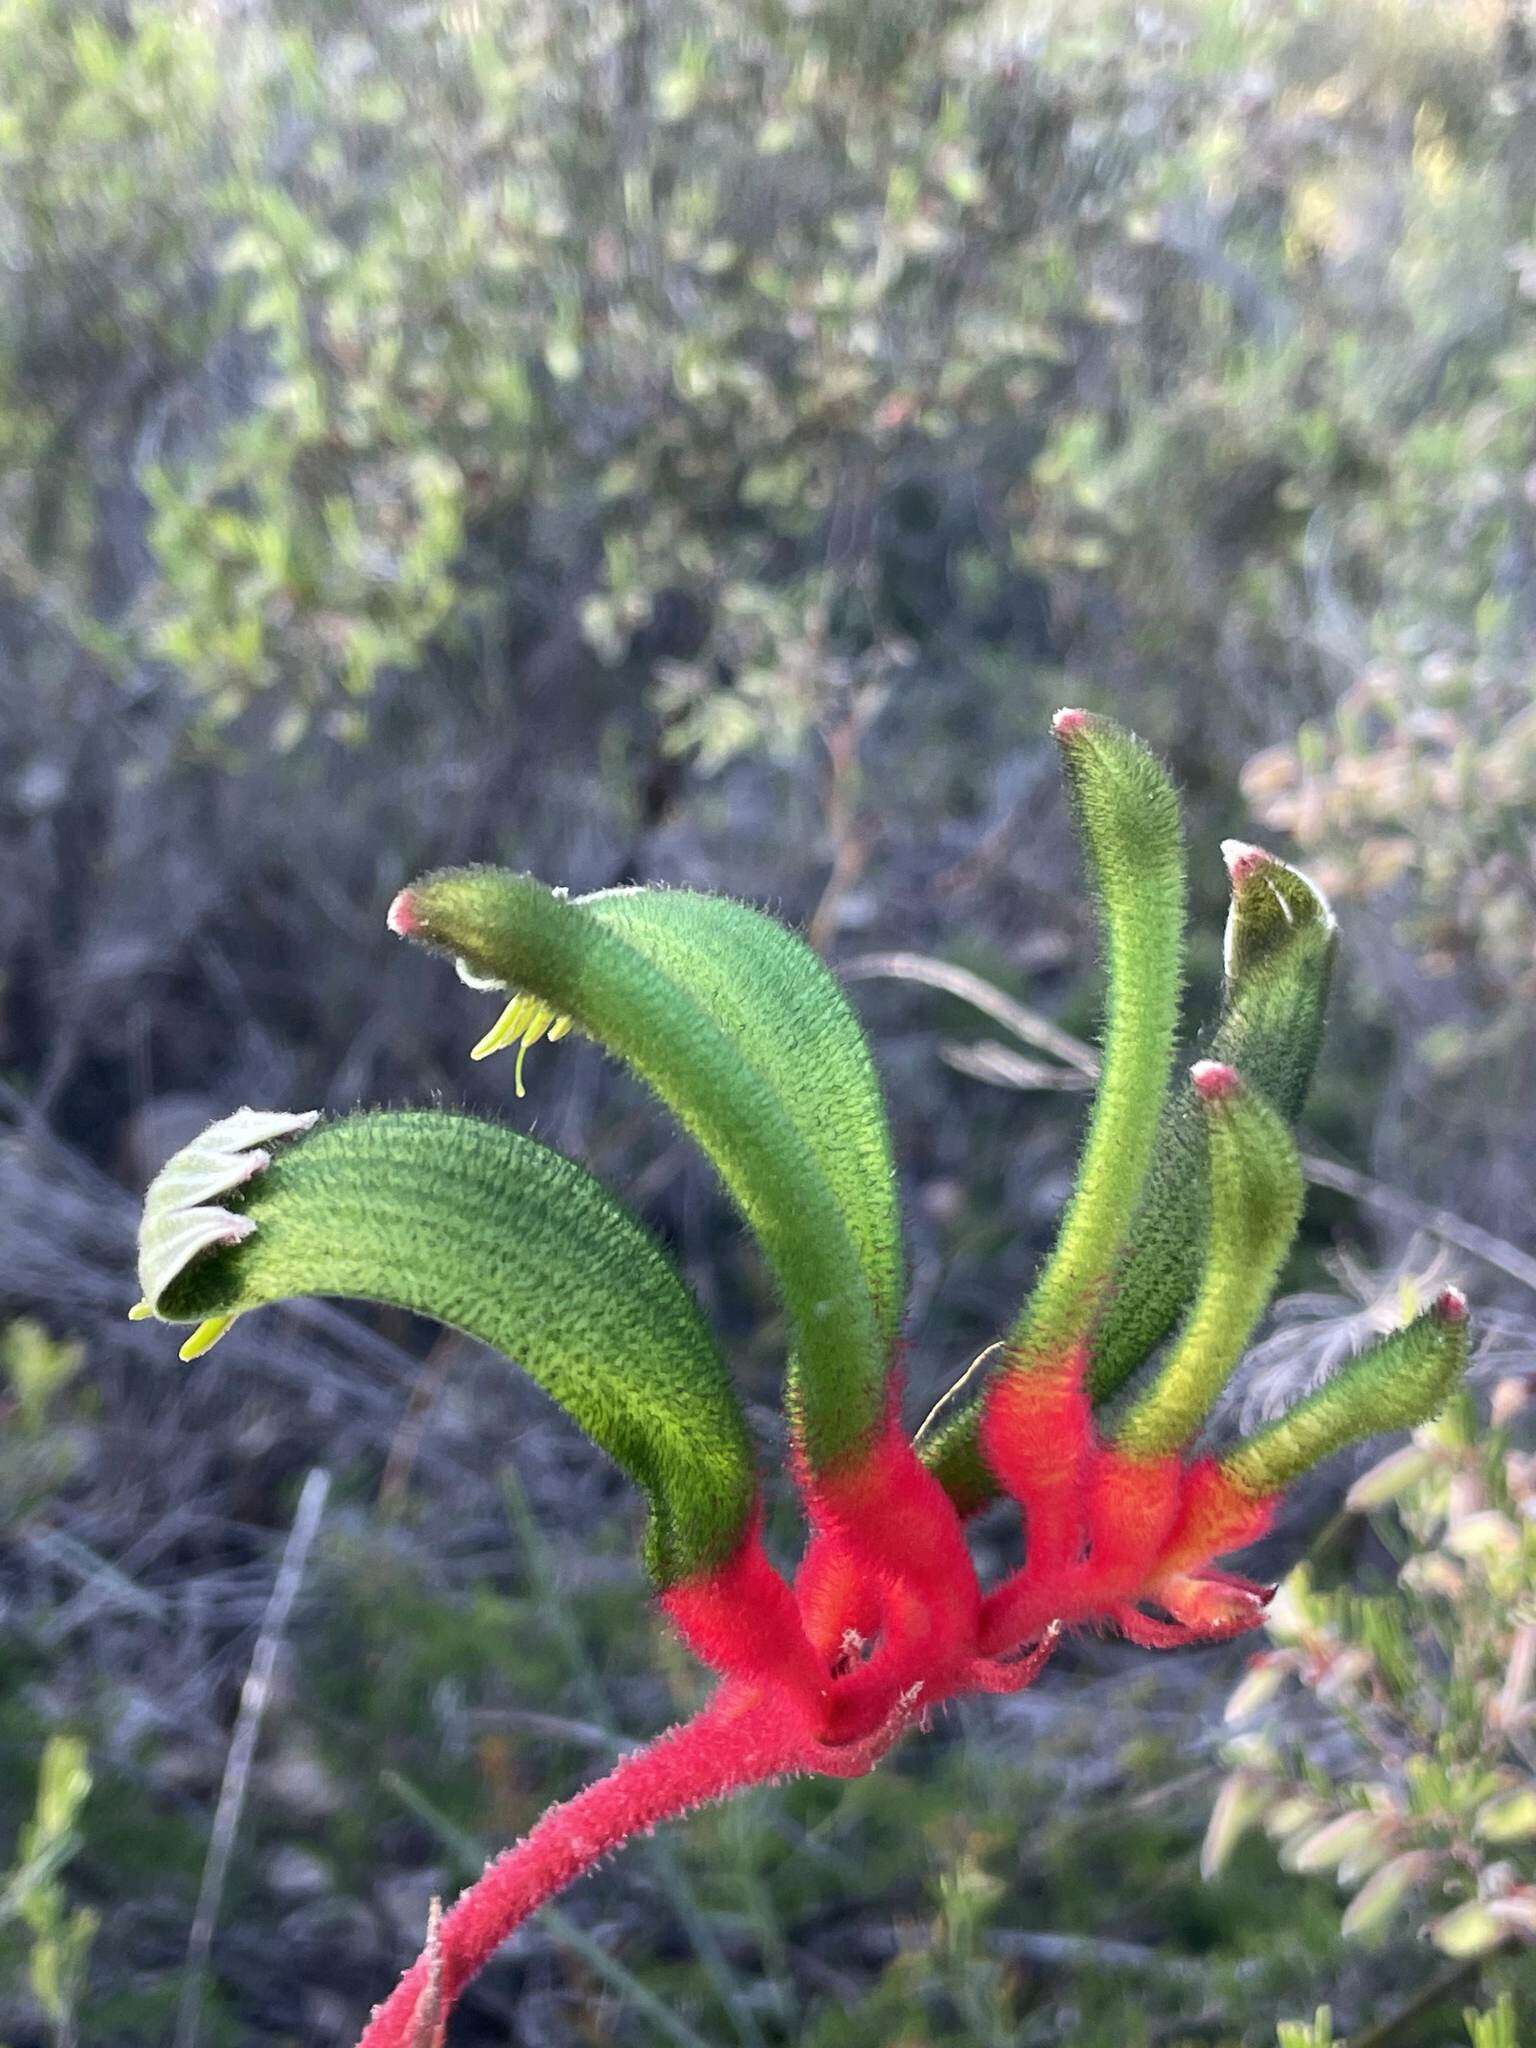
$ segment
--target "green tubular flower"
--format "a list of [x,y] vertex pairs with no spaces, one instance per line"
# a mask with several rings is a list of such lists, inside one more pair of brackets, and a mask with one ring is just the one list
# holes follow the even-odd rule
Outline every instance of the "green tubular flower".
[[[1143,743],[1105,718],[1069,709],[1053,721],[1107,947],[1107,988],[1103,1071],[1073,1191],[1054,1248],[1010,1333],[1001,1373],[1058,1365],[1084,1347],[1106,1310],[1111,1277],[1125,1249],[1142,1188],[1152,1165],[1173,1058],[1179,1003],[1185,906],[1184,852],[1178,800],[1167,774]],[[977,1505],[995,1491],[979,1452],[980,1401],[933,1434],[922,1453],[952,1496]]]
[[686,892],[628,888],[572,900],[526,876],[487,867],[431,874],[402,893],[391,910],[391,928],[458,957],[473,980],[492,979],[607,1046],[655,1090],[710,1157],[769,1255],[793,1323],[791,1401],[812,1465],[829,1465],[867,1446],[884,1418],[888,1370],[900,1323],[904,1282],[896,1182],[881,1095],[866,1042],[839,986],[804,941],[746,905]]
[[[722,1360],[693,1298],[651,1236],[581,1167],[525,1137],[472,1118],[437,1112],[369,1113],[310,1128],[314,1117],[284,1119],[242,1112],[251,1129],[288,1140],[272,1152],[239,1151],[207,1137],[173,1159],[149,1191],[141,1268],[148,1313],[218,1328],[257,1305],[299,1296],[341,1296],[393,1304],[464,1330],[515,1359],[642,1488],[651,1510],[647,1563],[662,1588],[728,1559],[749,1529],[756,1489],[746,1424]],[[210,1164],[221,1155],[245,1162],[237,1177]],[[227,1194],[238,1210],[205,1207],[214,1194]]]
[[1204,1060],[1195,1066],[1191,1084],[1207,1125],[1211,1203],[1204,1267],[1190,1314],[1153,1382],[1138,1396],[1111,1433],[1118,1448],[1139,1458],[1157,1458],[1177,1451],[1199,1432],[1267,1304],[1300,1219],[1304,1188],[1297,1150],[1283,1119],[1227,1065]]
[[[1230,840],[1222,845],[1232,890],[1224,947],[1225,978],[1221,1013],[1207,1051],[1211,1060],[1234,1067],[1290,1123],[1301,1114],[1318,1055],[1337,939],[1336,922],[1325,898],[1304,875],[1260,849]],[[1165,1107],[1151,1167],[1128,1234],[1128,1245],[1095,1340],[1089,1391],[1098,1403],[1113,1397],[1169,1332],[1189,1302],[1197,1280],[1211,1206],[1204,1124],[1192,1084],[1184,1086]]]
[[1054,724],[1104,926],[1107,952],[1107,993],[1102,1074],[1076,1180],[1052,1253],[1009,1334],[1009,1351],[1022,1361],[1057,1358],[1085,1342],[1102,1316],[1110,1273],[1123,1248],[1142,1184],[1151,1164],[1161,1110],[1172,1067],[1180,992],[1185,898],[1183,838],[1177,795],[1157,758],[1133,735],[1085,712],[1062,712]]
[[1467,1302],[1458,1289],[1446,1287],[1426,1311],[1366,1349],[1296,1407],[1220,1458],[1220,1470],[1235,1487],[1254,1497],[1277,1493],[1326,1457],[1371,1435],[1417,1426],[1435,1416],[1466,1368],[1468,1352]]

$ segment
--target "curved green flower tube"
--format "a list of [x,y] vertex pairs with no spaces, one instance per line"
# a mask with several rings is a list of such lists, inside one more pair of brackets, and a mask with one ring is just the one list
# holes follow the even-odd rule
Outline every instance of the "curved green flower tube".
[[[748,1532],[757,1495],[752,1453],[742,1409],[697,1304],[652,1236],[581,1167],[530,1139],[465,1115],[415,1111],[368,1113],[287,1132],[281,1146],[257,1153],[229,1143],[230,1118],[170,1162],[147,1196],[142,1271],[147,1311],[166,1319],[219,1325],[259,1305],[300,1296],[341,1296],[391,1304],[460,1328],[515,1359],[633,1479],[651,1507],[646,1560],[661,1589],[728,1560]],[[248,1162],[235,1180],[215,1163],[220,1156]],[[234,1208],[208,1210],[212,1194],[224,1194]]]
[[1172,1068],[1180,994],[1185,906],[1184,848],[1178,798],[1164,768],[1139,738],[1086,712],[1061,712],[1053,723],[1104,929],[1106,948],[1106,1007],[1102,1072],[1074,1187],[1052,1251],[1008,1337],[1009,1370],[1058,1358],[1086,1341],[1102,1318],[1109,1277],[1123,1248],[1153,1156],[1160,1114]]
[[458,957],[476,982],[500,985],[581,1029],[620,1057],[661,1097],[709,1156],[766,1249],[794,1329],[789,1400],[812,1468],[826,1468],[869,1447],[885,1418],[888,1370],[902,1314],[903,1271],[896,1186],[884,1109],[866,1043],[840,988],[804,941],[747,906],[681,892],[624,889],[572,900],[528,876],[488,867],[430,874],[401,893],[390,914],[394,930]]
[[[1107,948],[1103,1068],[1074,1187],[1053,1249],[1014,1324],[997,1375],[1058,1366],[1085,1346],[1106,1313],[1112,1276],[1123,1253],[1153,1159],[1173,1060],[1180,994],[1185,903],[1184,849],[1178,797],[1162,765],[1141,741],[1106,718],[1070,709],[1053,721]],[[980,1453],[980,1399],[939,1430],[923,1445],[923,1456],[954,1499],[975,1507],[997,1491]]]
[[1304,1185],[1296,1147],[1281,1116],[1228,1065],[1207,1061],[1196,1064],[1191,1084],[1207,1129],[1211,1205],[1203,1268],[1190,1313],[1150,1385],[1141,1391],[1111,1432],[1116,1447],[1144,1460],[1171,1455],[1195,1437],[1238,1362],[1253,1330],[1268,1303],[1300,1218]]
[[1427,1310],[1367,1348],[1292,1409],[1225,1454],[1219,1461],[1221,1471],[1235,1487],[1254,1497],[1277,1493],[1325,1458],[1348,1445],[1379,1433],[1413,1427],[1432,1418],[1442,1407],[1468,1364],[1468,1304],[1458,1289],[1445,1288]]
[[[1292,1124],[1304,1105],[1319,1052],[1337,939],[1337,925],[1326,899],[1304,875],[1260,849],[1229,840],[1222,848],[1233,887],[1224,948],[1225,977],[1221,1013],[1207,1049],[1209,1059],[1233,1067]],[[1128,1235],[1128,1251],[1118,1271],[1095,1342],[1089,1388],[1096,1403],[1118,1392],[1172,1328],[1193,1294],[1212,1213],[1204,1124],[1192,1084],[1176,1092],[1163,1113],[1151,1166]]]

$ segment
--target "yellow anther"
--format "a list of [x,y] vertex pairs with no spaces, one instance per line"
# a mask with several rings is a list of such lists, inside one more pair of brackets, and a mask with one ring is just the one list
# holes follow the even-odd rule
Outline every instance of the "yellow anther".
[[471,1057],[478,1061],[515,1043],[518,1047],[515,1075],[515,1090],[519,1098],[524,1097],[523,1065],[527,1050],[545,1038],[554,1043],[566,1036],[575,1025],[571,1015],[559,1013],[540,997],[520,992],[512,996],[493,1026],[472,1049]]
[[508,1002],[494,1024],[471,1050],[471,1058],[477,1061],[487,1058],[519,1037],[531,1012],[537,1008],[537,999],[524,994],[515,994]]
[[139,1321],[151,1318],[154,1312],[149,1302],[141,1299],[128,1310],[128,1319],[132,1321]]
[[523,1065],[528,1049],[547,1035],[556,1020],[556,1014],[547,1005],[539,1003],[524,1028],[518,1053],[514,1077],[516,1094],[521,1100],[526,1093],[523,1081]]
[[199,1324],[180,1348],[178,1356],[184,1362],[190,1362],[203,1355],[217,1344],[237,1319],[233,1314],[206,1319]]

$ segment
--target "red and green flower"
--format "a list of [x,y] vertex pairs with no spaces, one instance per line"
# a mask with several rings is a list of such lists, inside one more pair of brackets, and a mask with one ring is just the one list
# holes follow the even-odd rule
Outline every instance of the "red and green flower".
[[[1225,994],[1205,1057],[1172,1087],[1186,905],[1178,800],[1156,758],[1111,721],[1070,710],[1054,722],[1105,938],[1108,980],[1102,1080],[1059,1235],[986,1380],[931,1434],[914,1441],[901,1418],[900,1357],[904,1285],[898,1190],[880,1089],[865,1038],[838,984],[802,939],[744,904],[685,891],[618,889],[579,898],[493,867],[441,871],[404,890],[389,911],[392,930],[453,957],[470,983],[504,990],[508,1005],[476,1053],[529,1045],[577,1029],[629,1064],[708,1154],[770,1261],[792,1333],[785,1395],[809,1539],[792,1574],[767,1553],[750,1434],[715,1341],[687,1287],[642,1225],[579,1166],[522,1135],[465,1115],[376,1111],[327,1122],[241,1110],[176,1157],[149,1189],[142,1241],[143,1312],[198,1324],[184,1355],[204,1350],[239,1313],[294,1295],[350,1296],[399,1305],[464,1329],[516,1359],[634,1479],[650,1508],[645,1558],[663,1610],[720,1683],[707,1706],[544,1818],[434,1924],[427,1949],[365,2030],[365,2048],[415,2048],[440,2039],[452,2001],[521,1920],[628,1837],[743,1787],[803,1771],[855,1777],[873,1768],[910,1725],[959,1694],[1016,1691],[1035,1681],[1064,1629],[1107,1628],[1154,1649],[1215,1640],[1255,1626],[1268,1592],[1221,1563],[1268,1528],[1283,1488],[1344,1443],[1424,1419],[1440,1405],[1466,1359],[1466,1305],[1453,1290],[1256,1435],[1220,1452],[1192,1450],[1270,1295],[1301,1213],[1302,1177],[1290,1131],[1316,1060],[1336,934],[1327,905],[1304,876],[1259,849],[1230,842]],[[966,1539],[968,1517],[1001,1495],[1018,1503],[1027,1536],[1022,1568],[984,1592]]]

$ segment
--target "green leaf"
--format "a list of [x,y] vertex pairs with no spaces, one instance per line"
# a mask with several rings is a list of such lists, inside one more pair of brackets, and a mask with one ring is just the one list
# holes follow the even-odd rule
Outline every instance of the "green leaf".
[[378,1112],[324,1124],[279,1151],[233,1195],[244,1230],[236,1240],[205,1242],[154,1297],[155,1312],[171,1321],[231,1318],[261,1304],[298,1296],[344,1296],[392,1304],[458,1327],[514,1358],[644,1490],[651,1510],[647,1561],[661,1586],[725,1561],[748,1530],[756,1493],[751,1449],[740,1404],[696,1303],[651,1235],[581,1167],[528,1138],[473,1118],[438,1112]]
[[1447,1287],[1427,1311],[1356,1356],[1329,1381],[1286,1414],[1222,1457],[1221,1470],[1242,1491],[1258,1498],[1281,1490],[1325,1457],[1351,1443],[1390,1430],[1412,1427],[1431,1419],[1444,1404],[1464,1370],[1468,1357],[1467,1304],[1459,1291]]
[[473,979],[498,983],[580,1028],[625,1061],[666,1102],[711,1159],[764,1246],[783,1293],[794,1330],[789,1392],[812,1464],[823,1466],[864,1448],[883,1420],[888,1368],[901,1320],[903,1285],[898,1199],[884,1111],[868,1048],[842,991],[809,946],[774,921],[740,904],[681,891],[617,890],[571,901],[532,878],[486,867],[432,874],[402,893],[390,915],[394,928],[458,956]]
[[[1079,711],[1062,711],[1053,722],[1105,939],[1107,991],[1103,1068],[1075,1185],[1052,1252],[1012,1329],[1002,1371],[1020,1371],[1062,1359],[1087,1341],[1104,1315],[1110,1281],[1122,1253],[1154,1152],[1172,1064],[1179,1002],[1184,914],[1184,855],[1178,799],[1165,770],[1142,742],[1107,719]],[[969,1503],[993,1490],[982,1472],[977,1445],[979,1402],[932,1437],[923,1454],[955,1497]]]
[[1405,1852],[1387,1861],[1370,1876],[1348,1905],[1341,1919],[1340,1930],[1346,1939],[1357,1939],[1372,1942],[1379,1940],[1411,1896],[1426,1880],[1433,1870],[1435,1858],[1431,1852],[1418,1850]]
[[[1211,1059],[1233,1067],[1292,1124],[1301,1112],[1317,1059],[1336,944],[1336,924],[1326,900],[1304,875],[1258,849],[1231,840],[1222,847],[1233,887],[1224,952],[1226,974],[1221,1015],[1207,1050]],[[1151,1168],[1129,1233],[1129,1246],[1096,1338],[1090,1387],[1096,1403],[1110,1399],[1168,1334],[1194,1295],[1209,1230],[1210,1192],[1202,1117],[1192,1086],[1185,1086],[1164,1110]]]
[[1190,1314],[1152,1384],[1136,1398],[1113,1432],[1119,1448],[1134,1456],[1156,1459],[1190,1443],[1235,1367],[1267,1303],[1300,1218],[1304,1183],[1296,1148],[1283,1119],[1227,1065],[1203,1061],[1195,1067],[1192,1084],[1208,1131],[1211,1219],[1203,1269]]

